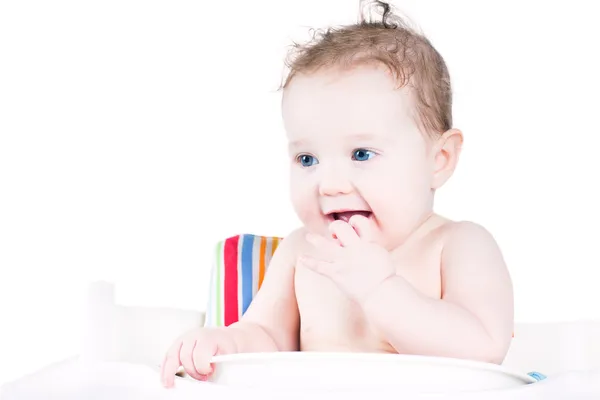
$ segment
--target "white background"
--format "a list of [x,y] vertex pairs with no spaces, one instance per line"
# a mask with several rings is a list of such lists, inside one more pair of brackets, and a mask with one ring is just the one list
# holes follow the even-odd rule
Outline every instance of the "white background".
[[[87,283],[96,280],[116,281],[119,303],[204,310],[212,248],[216,241],[238,233],[285,235],[298,224],[288,201],[286,145],[279,112],[280,93],[276,91],[282,77],[285,52],[292,39],[308,39],[308,28],[355,22],[358,0],[246,1],[11,1],[0,4],[0,384],[78,352],[82,305]],[[403,0],[395,2],[421,27],[444,56],[451,71],[455,93],[455,125],[466,133],[465,150],[456,174],[438,196],[437,211],[452,218],[473,220],[489,228],[502,246],[516,287],[516,321],[553,321],[600,317],[598,208],[599,78],[597,7],[593,1],[500,1],[496,2]]]

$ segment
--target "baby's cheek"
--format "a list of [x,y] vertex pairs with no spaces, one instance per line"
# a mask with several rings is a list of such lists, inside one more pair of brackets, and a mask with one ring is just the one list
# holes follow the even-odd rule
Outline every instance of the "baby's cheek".
[[300,220],[302,224],[314,232],[323,233],[327,228],[324,224],[324,219],[321,213],[318,198],[318,193],[314,185],[310,180],[301,178],[292,174],[290,184],[290,195],[293,208],[297,216]]
[[292,203],[294,210],[299,218],[304,224],[308,224],[316,218],[316,214],[318,211],[315,206],[315,202],[313,201],[307,196],[300,193],[292,193]]

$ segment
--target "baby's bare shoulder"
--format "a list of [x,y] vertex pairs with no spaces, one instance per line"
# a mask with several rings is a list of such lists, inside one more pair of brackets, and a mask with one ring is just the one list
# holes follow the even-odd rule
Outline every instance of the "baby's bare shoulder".
[[496,240],[490,231],[480,224],[470,221],[448,221],[441,229],[443,230],[442,261],[442,273],[471,273],[473,272],[502,275],[504,278],[506,274],[506,267],[501,250]]
[[473,221],[465,220],[456,220],[444,219],[444,223],[440,227],[448,234],[455,234],[461,232],[473,232],[477,231],[486,230],[483,226]]
[[495,239],[489,230],[488,230],[482,225],[472,221],[456,221],[446,220],[444,224],[440,226],[440,231],[444,246],[451,246],[466,242],[474,245],[486,243],[488,244],[495,243]]

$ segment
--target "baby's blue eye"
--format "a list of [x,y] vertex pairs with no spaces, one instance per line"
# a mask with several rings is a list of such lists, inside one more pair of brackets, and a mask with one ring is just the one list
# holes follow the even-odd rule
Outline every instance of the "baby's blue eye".
[[358,161],[366,161],[371,158],[375,155],[375,153],[369,150],[363,149],[356,149],[353,154],[353,158]]
[[298,157],[298,161],[302,164],[301,165],[306,167],[311,166],[317,163],[317,159],[312,156],[308,155],[301,155]]

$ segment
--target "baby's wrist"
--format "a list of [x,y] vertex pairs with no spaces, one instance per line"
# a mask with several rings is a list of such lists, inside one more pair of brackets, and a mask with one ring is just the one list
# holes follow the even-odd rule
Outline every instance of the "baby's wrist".
[[399,276],[395,274],[392,274],[380,281],[372,288],[362,296],[359,302],[364,311],[371,307],[377,307],[381,306],[381,299],[385,299],[387,296],[386,294],[388,291],[387,287],[394,284],[393,283]]

